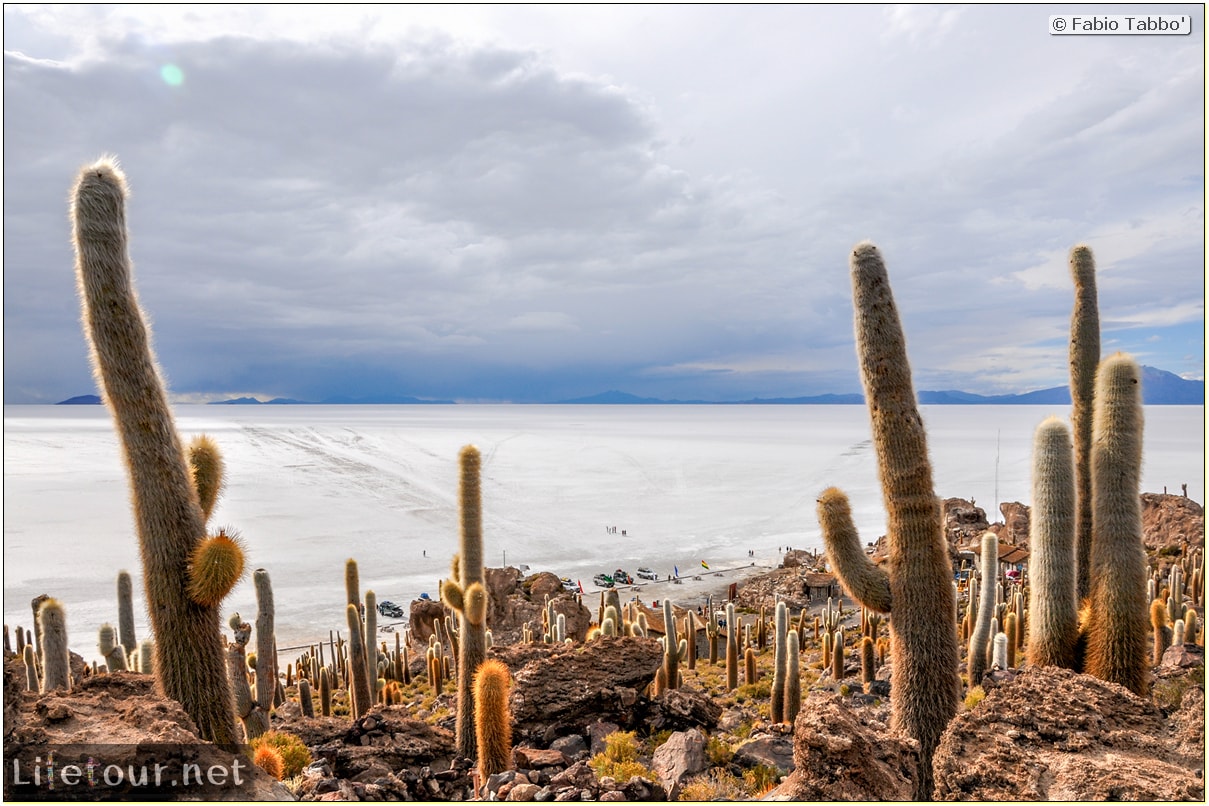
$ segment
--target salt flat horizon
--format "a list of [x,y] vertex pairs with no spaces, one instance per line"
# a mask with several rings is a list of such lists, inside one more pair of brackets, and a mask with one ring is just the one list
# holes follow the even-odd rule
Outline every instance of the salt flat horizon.
[[[203,432],[217,440],[227,463],[227,485],[210,524],[239,530],[247,544],[247,568],[266,567],[274,584],[279,646],[313,641],[343,626],[343,567],[346,557],[358,559],[362,589],[405,605],[424,591],[433,597],[457,547],[457,452],[467,443],[482,450],[485,564],[523,566],[580,580],[588,591],[595,573],[648,566],[661,575],[702,573],[701,562],[716,568],[773,567],[784,547],[822,549],[813,502],[824,488],[836,485],[849,494],[862,539],[872,541],[885,531],[885,516],[864,406],[610,406],[539,404],[480,404],[456,406],[176,406],[173,412],[184,440]],[[30,599],[43,592],[64,600],[72,649],[90,660],[96,657],[96,630],[103,621],[117,623],[116,576],[124,568],[133,574],[140,638],[148,631],[126,472],[109,412],[100,406],[4,406],[4,623],[31,627]],[[1032,431],[1047,415],[1069,416],[1069,406],[922,406],[938,496],[974,499],[994,523],[1005,500],[1028,503]],[[1204,501],[1204,408],[1199,406],[1147,406],[1141,491],[1180,493]],[[224,603],[223,612],[251,618],[256,606],[249,575]],[[696,584],[681,590],[661,586],[674,600],[698,591]]]

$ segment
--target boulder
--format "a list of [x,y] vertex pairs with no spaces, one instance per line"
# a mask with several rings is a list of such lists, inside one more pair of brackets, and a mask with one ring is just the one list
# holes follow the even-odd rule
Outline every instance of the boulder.
[[744,767],[764,766],[774,768],[783,776],[794,771],[794,742],[791,736],[767,734],[747,740],[735,748],[734,761]]
[[853,709],[848,707],[839,695],[820,690],[812,692],[803,704],[794,726],[793,772],[763,799],[789,801],[912,801],[919,764],[919,749],[916,741],[890,730],[877,717],[881,712],[874,709]]
[[544,604],[546,596],[554,597],[563,593],[565,589],[559,577],[550,572],[540,572],[525,580],[524,586],[528,589],[528,595],[530,600],[539,604]]
[[675,732],[654,751],[651,768],[656,774],[660,783],[667,791],[669,799],[676,799],[683,785],[688,778],[706,769],[705,747],[706,743],[705,737],[698,729]]
[[717,726],[722,712],[721,706],[711,697],[699,690],[690,686],[685,686],[677,689],[668,689],[652,700],[646,720],[650,730],[684,730],[696,727],[703,727],[710,731]]
[[409,621],[413,644],[427,648],[428,640],[434,633],[434,621],[443,620],[446,614],[444,607],[439,601],[428,599],[416,599],[411,602],[409,612]]
[[[973,710],[956,715],[944,733],[934,759],[936,800],[977,800],[1082,801],[1135,800],[1147,801],[1204,800],[1203,738],[1199,753],[1193,754],[1168,735],[1171,727],[1156,705],[1118,685],[1056,667],[1026,667],[1011,681],[995,686]],[[1199,730],[1205,731],[1202,709]]]
[[581,645],[566,645],[554,648],[547,657],[532,661],[516,673],[510,698],[515,740],[546,746],[557,737],[569,733],[584,733],[589,723],[602,719],[626,726],[638,726],[643,710],[635,707],[641,692],[652,681],[662,661],[662,651],[658,642],[652,639],[622,637],[600,639]]
[[1000,542],[1012,545],[1028,546],[1029,538],[1030,510],[1028,506],[1018,502],[1005,502],[1000,504],[1000,510],[1004,519],[1004,528],[998,532]]

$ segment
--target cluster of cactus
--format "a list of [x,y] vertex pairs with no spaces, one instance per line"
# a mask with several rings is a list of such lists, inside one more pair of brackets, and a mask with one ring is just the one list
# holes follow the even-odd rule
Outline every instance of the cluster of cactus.
[[[1199,549],[1187,555],[1178,563],[1172,564],[1165,576],[1155,569],[1147,580],[1147,597],[1150,602],[1149,616],[1152,633],[1152,647],[1151,662],[1154,666],[1161,663],[1163,654],[1170,646],[1186,644],[1203,644],[1203,638],[1200,634],[1202,625],[1196,607],[1198,600],[1196,587],[1200,569],[1198,562]],[[1186,568],[1192,571],[1191,584],[1185,584]]]
[[455,745],[458,753],[466,758],[475,756],[475,733],[473,683],[475,673],[486,657],[486,643],[488,596],[484,585],[481,492],[481,455],[474,445],[466,445],[459,452],[459,469],[460,551],[454,558],[451,579],[446,580],[440,588],[442,601],[458,615],[457,672],[457,717],[455,735]]
[[268,711],[261,708],[257,697],[253,694],[249,679],[249,673],[255,666],[254,653],[249,654],[246,649],[252,635],[252,625],[246,622],[236,613],[231,616],[228,623],[234,634],[234,640],[227,644],[227,668],[234,697],[235,714],[242,723],[246,737],[250,739],[269,731],[269,718]]
[[877,566],[867,557],[853,521],[847,497],[835,487],[821,493],[818,509],[829,559],[847,593],[870,610],[893,614],[890,622],[895,683],[891,695],[891,725],[920,742],[922,773],[916,782],[915,799],[930,799],[932,792],[931,761],[941,735],[960,704],[957,638],[953,623],[955,608],[951,569],[938,496],[934,490],[924,427],[915,399],[902,329],[881,255],[870,242],[856,246],[850,262],[853,285],[857,349],[888,519],[889,571]]
[[983,534],[981,541],[981,584],[977,597],[978,605],[977,618],[974,624],[969,642],[967,654],[967,680],[970,687],[981,685],[983,675],[987,669],[988,657],[988,645],[991,639],[997,632],[997,621],[995,617],[996,599],[996,588],[998,581],[998,538],[996,534],[989,531]]
[[124,175],[112,160],[106,158],[81,170],[73,191],[71,207],[77,279],[85,334],[105,401],[114,418],[129,472],[147,599],[156,603],[149,613],[157,643],[155,677],[160,694],[179,701],[196,724],[202,738],[222,744],[236,743],[231,690],[224,662],[218,601],[230,591],[212,587],[198,597],[198,578],[207,574],[212,555],[220,555],[228,576],[216,581],[233,587],[239,576],[230,577],[231,545],[210,546],[197,478],[191,476],[151,347],[149,329],[137,301],[127,249],[126,207],[127,187]]

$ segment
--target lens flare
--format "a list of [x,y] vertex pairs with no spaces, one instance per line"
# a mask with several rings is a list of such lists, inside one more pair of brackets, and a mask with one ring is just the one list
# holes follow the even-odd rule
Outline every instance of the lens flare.
[[184,80],[184,75],[182,70],[177,66],[173,64],[167,64],[162,67],[160,71],[162,80],[170,86],[180,86]]

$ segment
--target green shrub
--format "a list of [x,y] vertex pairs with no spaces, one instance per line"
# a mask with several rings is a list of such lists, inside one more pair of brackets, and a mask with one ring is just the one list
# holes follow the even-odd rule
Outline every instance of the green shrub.
[[[711,736],[707,741],[705,752],[706,758],[711,766],[723,766],[729,763],[732,759],[734,755],[734,751],[730,744],[715,736]],[[750,733],[750,725],[748,729]]]
[[976,686],[968,691],[964,703],[965,708],[967,711],[971,710],[979,704],[983,700],[986,695],[985,690],[980,686]]
[[589,760],[589,764],[599,778],[610,777],[618,781],[627,781],[635,775],[651,781],[658,780],[654,773],[638,761],[639,744],[634,732],[616,731],[605,738],[606,749]]

